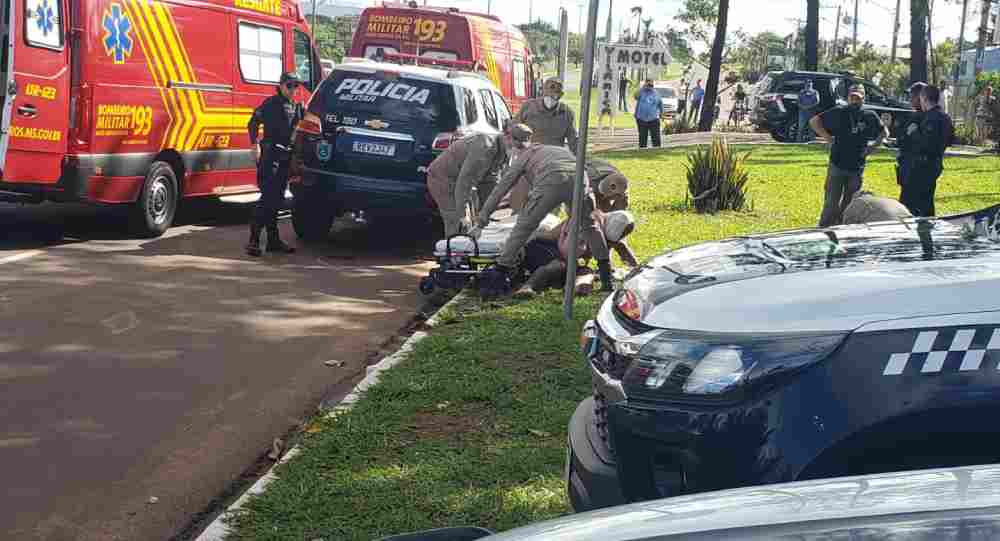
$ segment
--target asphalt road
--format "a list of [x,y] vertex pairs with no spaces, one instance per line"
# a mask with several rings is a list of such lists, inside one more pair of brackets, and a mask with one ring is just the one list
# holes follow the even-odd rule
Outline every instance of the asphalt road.
[[[428,224],[382,224],[366,232],[348,231],[328,243],[300,247],[297,254],[254,259],[243,255],[248,208],[197,205],[182,215],[182,224],[161,238],[141,241],[127,238],[124,219],[116,213],[87,207],[0,207],[0,481],[0,540],[151,540],[171,538],[267,451],[274,437],[282,436],[309,415],[328,392],[346,392],[383,343],[411,321],[423,302],[415,287],[429,265],[422,259],[435,234]],[[326,360],[346,361],[342,369],[324,366]],[[282,224],[286,240],[294,238],[288,223]]]

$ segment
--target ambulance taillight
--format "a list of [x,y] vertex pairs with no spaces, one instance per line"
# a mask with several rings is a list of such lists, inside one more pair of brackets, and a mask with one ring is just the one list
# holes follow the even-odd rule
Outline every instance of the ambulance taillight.
[[322,121],[319,116],[308,111],[301,120],[297,124],[296,129],[301,132],[308,135],[318,136],[322,135]]

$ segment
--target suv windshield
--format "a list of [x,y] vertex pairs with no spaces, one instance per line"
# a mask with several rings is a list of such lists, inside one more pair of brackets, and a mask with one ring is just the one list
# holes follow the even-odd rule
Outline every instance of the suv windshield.
[[390,130],[411,132],[415,130],[452,131],[458,126],[458,119],[453,88],[448,84],[402,76],[386,72],[368,73],[335,69],[323,87],[323,113],[327,124],[364,127],[366,121],[377,119],[390,124]]

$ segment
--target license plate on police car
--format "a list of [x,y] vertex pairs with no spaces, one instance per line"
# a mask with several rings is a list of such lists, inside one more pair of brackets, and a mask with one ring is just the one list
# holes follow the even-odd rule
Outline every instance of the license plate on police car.
[[361,153],[392,157],[395,155],[396,147],[394,144],[389,144],[365,142],[359,142],[357,141],[353,143],[353,151]]

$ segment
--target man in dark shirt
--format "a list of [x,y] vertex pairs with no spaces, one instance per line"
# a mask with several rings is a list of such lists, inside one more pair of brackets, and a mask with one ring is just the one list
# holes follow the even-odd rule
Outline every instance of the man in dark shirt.
[[896,171],[897,182],[901,187],[900,201],[907,199],[906,186],[910,184],[907,180],[911,174],[916,158],[916,150],[914,144],[913,137],[908,134],[912,132],[910,126],[919,127],[922,121],[923,115],[921,100],[921,94],[927,84],[923,82],[915,82],[909,89],[911,101],[914,111],[904,122],[898,131],[897,138],[898,152]]
[[954,132],[952,120],[940,107],[940,90],[934,86],[926,86],[921,93],[921,102],[923,113],[919,125],[908,125],[906,129],[908,136],[912,141],[915,156],[911,171],[903,180],[901,202],[916,216],[935,216],[934,197],[937,181],[943,170],[943,159],[945,150],[951,143]]
[[865,97],[865,91],[863,85],[854,85],[848,91],[848,105],[834,108],[810,119],[810,126],[821,139],[832,142],[828,174],[825,186],[824,205],[818,227],[828,227],[841,223],[843,212],[862,185],[864,168],[867,156],[882,143],[887,133],[878,116],[873,112],[862,109]]
[[[287,185],[291,155],[291,142],[293,131],[299,117],[299,109],[292,99],[295,91],[301,83],[294,73],[285,73],[280,78],[276,93],[265,100],[254,112],[248,124],[249,137],[254,149],[258,169],[257,180],[261,195],[251,225],[251,234],[246,250],[249,255],[260,256],[262,252],[260,245],[260,233],[263,228],[267,228],[267,239],[266,248],[268,252],[290,253],[296,251],[280,239],[277,223],[277,214],[284,200]],[[263,138],[257,140],[261,124],[264,132]]]

